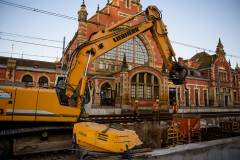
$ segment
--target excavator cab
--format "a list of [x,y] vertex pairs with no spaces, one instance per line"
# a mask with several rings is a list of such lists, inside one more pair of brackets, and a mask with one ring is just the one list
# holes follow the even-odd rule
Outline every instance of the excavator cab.
[[[57,92],[60,104],[68,106],[77,106],[77,97],[67,97],[65,93],[66,93],[66,81],[65,83],[66,76],[58,76],[55,83],[56,92]],[[92,100],[92,96],[93,88],[90,81],[88,81],[85,90],[84,94],[82,98],[82,106],[83,104],[82,110],[83,108],[85,112],[85,105],[86,107],[86,108],[90,108],[89,105],[91,106]]]

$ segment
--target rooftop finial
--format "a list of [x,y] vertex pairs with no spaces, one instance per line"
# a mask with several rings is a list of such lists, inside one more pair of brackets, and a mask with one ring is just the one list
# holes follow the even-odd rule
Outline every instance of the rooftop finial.
[[81,7],[85,7],[86,5],[85,4],[85,0],[83,0],[82,3]]
[[217,47],[218,46],[219,48],[223,48],[223,47],[220,37],[219,40]]
[[222,48],[224,48],[220,38],[219,39],[217,46],[216,51],[217,54],[221,54],[225,55],[224,49]]
[[97,7],[97,13],[100,9],[99,3]]

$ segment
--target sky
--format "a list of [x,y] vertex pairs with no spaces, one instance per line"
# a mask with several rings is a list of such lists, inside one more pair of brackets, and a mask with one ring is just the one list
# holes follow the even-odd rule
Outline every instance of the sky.
[[[240,65],[240,29],[240,0],[154,0],[140,0],[144,10],[149,5],[156,5],[162,12],[164,22],[167,26],[170,40],[189,44],[216,51],[216,46],[220,37],[228,59],[230,59],[233,69],[238,61]],[[65,19],[53,16],[38,13],[2,4],[0,0],[0,56],[9,56],[21,58],[42,60],[47,61],[54,61],[62,56],[62,45],[63,37],[66,37],[66,46],[77,30],[78,22],[74,20]],[[53,12],[73,17],[77,17],[77,13],[83,0],[9,0],[5,0],[5,1]],[[183,57],[185,60],[191,58],[194,54],[203,50],[172,43],[174,49],[177,57]],[[97,5],[98,3],[101,9],[106,5],[107,0],[85,0],[88,12],[88,18],[96,13]],[[61,42],[55,42],[32,39],[16,36],[10,36],[6,33],[18,34],[35,37],[40,37],[46,39],[57,40]],[[54,48],[9,41],[10,40],[21,41],[54,46],[60,48]],[[236,56],[232,58],[230,55]]]

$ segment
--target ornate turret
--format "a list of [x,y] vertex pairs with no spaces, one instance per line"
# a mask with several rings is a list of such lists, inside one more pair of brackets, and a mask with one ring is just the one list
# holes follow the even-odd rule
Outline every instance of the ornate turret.
[[81,3],[81,7],[78,13],[78,19],[79,25],[78,23],[77,39],[77,44],[80,45],[86,41],[87,39],[87,16],[88,14],[86,8],[85,1],[83,0],[82,5]]
[[222,54],[225,55],[224,49],[222,48],[224,48],[220,38],[219,37],[219,41],[216,49],[216,54],[218,55]]
[[79,22],[83,21],[86,22],[87,20],[87,16],[88,14],[86,8],[85,1],[83,0],[81,7],[78,13],[78,20]]

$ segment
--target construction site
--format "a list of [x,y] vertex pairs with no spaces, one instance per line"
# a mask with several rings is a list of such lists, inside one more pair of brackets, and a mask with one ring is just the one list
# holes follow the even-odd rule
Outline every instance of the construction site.
[[[235,57],[226,52],[222,40],[218,37],[215,51],[209,50],[186,43],[170,40],[169,35],[171,31],[166,24],[163,11],[159,9],[159,4],[146,3],[144,7],[139,0],[108,0],[102,8],[98,5],[95,13],[88,17],[88,2],[83,0],[77,13],[77,18],[8,1],[0,0],[0,6],[20,9],[43,14],[77,21],[77,29],[67,44],[65,37],[60,41],[6,32],[0,32],[0,40],[61,49],[62,54],[61,59],[51,62],[24,58],[24,53],[19,57],[13,57],[14,44],[12,44],[11,56],[0,55],[0,160],[66,160],[89,160],[114,159],[139,160],[143,159],[180,160],[236,160],[240,159],[240,69],[237,62],[234,69],[227,56]],[[194,53],[187,59],[182,58],[175,49],[175,44],[201,50],[200,52]],[[47,45],[4,38],[4,36],[47,41]],[[63,44],[62,47],[51,46],[51,42]],[[6,9],[6,14],[11,11]]]
[[[207,112],[209,113],[174,114],[164,113],[160,114],[161,119],[157,120],[152,119],[152,114],[142,114],[137,118],[131,115],[95,117],[90,121],[88,117],[84,121],[96,122],[101,123],[113,122],[111,127],[115,128],[120,126],[135,131],[143,143],[140,147],[129,151],[130,155],[123,154],[105,153],[101,153],[82,150],[72,144],[72,139],[70,132],[67,137],[66,135],[53,136],[51,132],[45,140],[42,138],[33,141],[32,138],[37,135],[29,136],[16,142],[15,155],[12,160],[19,159],[34,159],[38,160],[45,159],[49,160],[60,159],[68,159],[72,160],[83,159],[177,159],[235,159],[239,159],[239,148],[240,136],[239,132],[240,128],[239,117],[239,113],[233,112],[235,113]],[[39,135],[41,138],[43,135]]]

